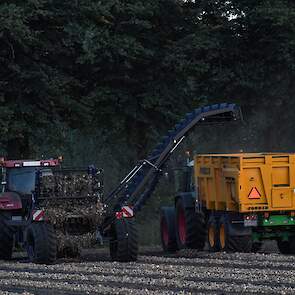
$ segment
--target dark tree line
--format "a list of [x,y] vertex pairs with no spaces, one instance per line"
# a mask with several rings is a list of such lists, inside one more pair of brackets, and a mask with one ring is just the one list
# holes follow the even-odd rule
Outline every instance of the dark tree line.
[[155,140],[184,113],[200,105],[226,101],[231,101],[241,104],[247,115],[266,109],[253,124],[259,125],[262,133],[267,135],[265,142],[271,148],[276,148],[276,137],[272,136],[275,127],[278,135],[293,129],[295,61],[295,5],[293,1],[281,0],[184,1],[168,0],[108,0],[104,1],[90,0],[61,1],[53,0],[2,0],[0,6],[0,151],[11,158],[37,156],[41,145],[47,145],[52,152],[66,144],[69,130],[77,130],[90,136],[97,133],[104,144],[123,144],[128,148],[136,150],[137,157],[141,157]]

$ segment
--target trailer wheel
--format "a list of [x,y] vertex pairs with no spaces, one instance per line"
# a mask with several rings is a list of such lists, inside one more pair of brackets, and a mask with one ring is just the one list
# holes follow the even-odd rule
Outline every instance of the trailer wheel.
[[123,262],[136,261],[138,252],[138,238],[137,231],[135,225],[134,219],[121,218],[123,219],[116,219],[112,225],[111,231],[110,242],[110,255],[112,260],[115,261]]
[[260,251],[262,247],[263,243],[261,242],[254,242],[253,241],[252,246],[251,252],[256,253]]
[[284,241],[278,240],[277,243],[277,245],[279,249],[280,253],[285,254],[291,254],[290,249],[291,251],[290,246],[290,245],[288,241]]
[[220,250],[220,248],[218,236],[218,230],[216,217],[212,214],[209,217],[207,224],[207,238],[209,250],[211,252],[216,252]]
[[285,254],[295,254],[295,237],[291,237],[290,236],[289,241],[285,241],[279,240],[277,241],[277,245],[279,249],[280,253]]
[[174,252],[178,250],[176,238],[175,225],[175,208],[173,207],[162,207],[161,210],[160,225],[161,237],[162,247],[164,252]]
[[176,235],[177,242],[179,250],[185,248],[202,250],[204,247],[206,234],[205,227],[205,221],[203,213],[199,212],[195,212],[194,208],[188,208],[184,206],[183,202],[179,199],[176,204],[176,228],[177,226]]
[[13,248],[13,232],[12,228],[7,225],[5,221],[6,220],[8,219],[8,216],[3,214],[0,214],[0,259],[6,260],[10,260],[12,256]]
[[32,262],[42,264],[50,264],[55,262],[57,254],[57,243],[56,234],[54,229],[52,225],[47,223],[41,222],[36,222],[38,223],[33,223],[28,227],[26,237],[27,250],[29,259]]
[[[221,251],[232,252],[242,252],[247,253],[252,251],[252,239],[251,235],[235,235],[231,234],[230,230],[230,226],[234,227],[236,225],[230,225],[230,221],[227,215],[225,214],[223,215],[222,215],[219,221],[218,232],[219,243],[220,249]],[[237,232],[239,231],[238,229]]]

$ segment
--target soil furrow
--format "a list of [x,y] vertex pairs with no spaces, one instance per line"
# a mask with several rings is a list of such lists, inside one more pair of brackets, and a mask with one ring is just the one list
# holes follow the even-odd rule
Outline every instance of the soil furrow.
[[58,280],[72,280],[84,282],[87,281],[96,281],[102,277],[106,277],[111,275],[115,277],[119,280],[125,277],[130,278],[169,279],[176,279],[180,276],[183,281],[192,281],[196,282],[203,281],[226,282],[243,283],[249,281],[256,284],[267,284],[273,286],[279,286],[283,285],[291,288],[295,287],[295,274],[290,272],[288,275],[280,273],[278,271],[272,274],[266,271],[256,270],[255,273],[243,272],[239,269],[234,269],[229,272],[225,273],[223,268],[216,269],[200,268],[197,267],[189,270],[181,269],[173,269],[168,272],[163,270],[158,269],[158,271],[143,269],[140,273],[135,269],[132,273],[127,271],[117,272],[105,272],[102,268],[101,272],[83,271],[74,272],[69,270],[61,272],[55,272],[51,270],[46,272],[21,270],[14,271],[0,270],[0,278],[4,278],[17,277],[22,278],[24,277],[32,279],[43,277]]
[[183,257],[179,254],[168,256],[155,255],[155,251],[152,256],[144,255],[139,257],[138,262],[128,263],[120,263],[112,262],[106,259],[101,259],[102,253],[88,260],[59,260],[55,265],[39,265],[16,260],[8,262],[0,261],[0,294],[24,294],[39,294],[43,295],[80,294],[191,294],[288,294],[295,294],[295,257],[275,254],[238,254],[194,252],[192,258]]

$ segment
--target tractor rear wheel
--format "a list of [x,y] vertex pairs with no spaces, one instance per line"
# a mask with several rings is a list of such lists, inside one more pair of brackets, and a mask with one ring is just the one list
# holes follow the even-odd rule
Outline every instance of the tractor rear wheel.
[[[251,252],[252,248],[252,239],[251,235],[234,235],[230,230],[230,226],[234,227],[235,225],[234,224],[230,224],[229,216],[225,213],[226,214],[223,214],[219,220],[218,225],[219,223],[218,230],[218,234],[220,250],[222,251],[231,252],[242,252],[246,253]],[[241,232],[241,231],[237,229],[236,232]],[[240,226],[242,225],[237,225]]]
[[7,225],[5,221],[9,218],[10,215],[1,212],[0,217],[0,259],[9,260],[11,259],[13,250],[13,231],[11,227]]
[[173,207],[162,207],[161,210],[160,225],[161,237],[162,247],[164,252],[174,252],[178,250],[176,238],[175,225],[175,208]]
[[30,261],[35,263],[44,264],[50,264],[55,262],[57,254],[57,242],[56,233],[52,225],[44,222],[37,222],[29,225],[26,235],[26,240],[28,256]]
[[286,241],[278,240],[277,243],[280,253],[285,254],[295,254],[295,236],[289,238],[289,241]]
[[176,238],[179,250],[185,248],[202,250],[204,247],[206,234],[205,227],[205,220],[203,212],[196,212],[194,208],[185,207],[185,205],[181,199],[179,199],[176,204]]
[[138,237],[134,219],[123,218],[121,219],[116,219],[112,225],[111,229],[110,238],[110,256],[113,261],[118,261],[123,262],[136,261],[138,253]]

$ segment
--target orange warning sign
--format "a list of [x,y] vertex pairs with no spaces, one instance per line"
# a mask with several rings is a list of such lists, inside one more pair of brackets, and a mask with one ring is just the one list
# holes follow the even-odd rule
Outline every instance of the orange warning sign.
[[261,194],[259,192],[256,187],[253,187],[250,192],[248,196],[249,199],[259,199],[261,198]]

